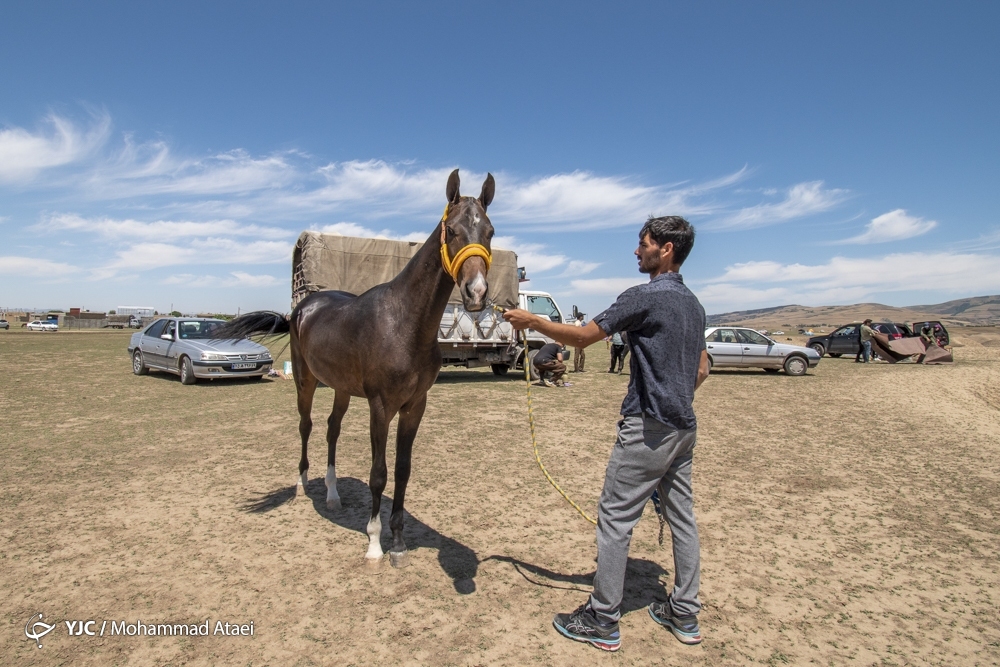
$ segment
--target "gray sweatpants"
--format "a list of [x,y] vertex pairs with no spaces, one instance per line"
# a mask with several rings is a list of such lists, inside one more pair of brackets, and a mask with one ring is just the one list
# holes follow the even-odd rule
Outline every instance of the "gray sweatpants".
[[674,586],[671,594],[673,613],[678,616],[695,615],[702,609],[698,595],[700,580],[700,547],[694,511],[691,481],[692,455],[696,440],[696,429],[679,431],[645,415],[627,415],[619,422],[617,439],[608,464],[603,490],[599,501],[597,531],[598,561],[590,605],[602,623],[619,621],[626,567],[632,532],[654,490],[658,489],[671,533],[674,563]]

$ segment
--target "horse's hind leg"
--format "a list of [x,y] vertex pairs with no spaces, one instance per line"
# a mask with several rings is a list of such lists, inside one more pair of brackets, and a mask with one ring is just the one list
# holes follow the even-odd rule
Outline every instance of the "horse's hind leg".
[[339,511],[341,507],[341,500],[337,490],[336,461],[336,445],[340,433],[342,420],[350,404],[350,395],[346,392],[336,392],[333,408],[327,423],[328,465],[325,481],[327,490],[326,508],[331,511]]
[[293,377],[295,381],[297,390],[297,407],[300,419],[299,424],[299,431],[301,439],[301,456],[299,464],[299,475],[296,488],[296,495],[305,496],[308,479],[308,472],[309,464],[307,455],[308,443],[312,428],[312,421],[311,414],[314,395],[319,381],[300,360],[293,345]]
[[405,406],[400,412],[397,430],[394,495],[392,511],[390,518],[390,526],[392,533],[392,544],[389,554],[392,567],[405,567],[408,563],[407,549],[403,539],[404,509],[405,494],[410,474],[413,443],[426,406],[426,394],[409,406]]
[[370,413],[370,434],[372,450],[372,465],[370,473],[369,485],[372,498],[372,508],[370,520],[367,527],[367,533],[369,537],[369,547],[365,557],[369,566],[377,566],[381,560],[383,553],[380,542],[381,530],[380,507],[382,495],[387,482],[386,449],[389,422],[392,415],[387,415],[382,402],[380,398],[369,399]]

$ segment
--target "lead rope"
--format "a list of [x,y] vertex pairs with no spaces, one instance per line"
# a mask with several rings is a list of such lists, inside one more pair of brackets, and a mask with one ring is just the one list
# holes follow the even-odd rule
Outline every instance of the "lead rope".
[[[528,357],[528,351],[526,331],[522,331],[521,335],[524,348],[524,356],[523,363],[525,374],[528,419],[533,451],[537,464],[547,480],[570,505],[587,521],[596,526],[597,522],[592,518],[576,503],[569,497],[547,471],[540,457],[536,436],[533,409],[530,372],[530,361]],[[505,308],[491,304],[492,309],[501,313],[505,312]]]

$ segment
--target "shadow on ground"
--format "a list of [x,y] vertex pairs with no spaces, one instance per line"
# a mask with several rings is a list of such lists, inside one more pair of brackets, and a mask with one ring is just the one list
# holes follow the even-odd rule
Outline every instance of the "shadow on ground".
[[[479,560],[472,549],[453,539],[440,533],[404,510],[404,525],[403,538],[409,550],[424,548],[437,550],[440,567],[452,579],[455,590],[461,594],[469,594],[476,590],[475,578],[478,571]],[[338,491],[341,497],[342,509],[333,513],[326,509],[326,488],[323,478],[312,479],[308,484],[306,491],[315,511],[332,523],[367,536],[366,530],[371,510],[371,493],[367,484],[355,478],[347,477],[338,479]],[[263,513],[268,512],[294,499],[296,490],[294,485],[277,489],[247,501],[241,508],[250,513]],[[391,534],[388,528],[392,502],[390,497],[383,494],[380,511],[383,528],[381,543],[384,551],[388,551],[391,540]],[[366,542],[358,542],[360,556]]]
[[[645,608],[654,601],[661,602],[666,601],[668,592],[663,577],[670,574],[657,563],[644,559],[628,558],[621,612],[623,615],[636,610]],[[493,555],[484,558],[482,562],[493,561],[508,563],[528,582],[537,586],[555,589],[579,591],[582,596],[579,603],[583,604],[589,596],[595,571],[582,574],[560,573],[510,556]]]

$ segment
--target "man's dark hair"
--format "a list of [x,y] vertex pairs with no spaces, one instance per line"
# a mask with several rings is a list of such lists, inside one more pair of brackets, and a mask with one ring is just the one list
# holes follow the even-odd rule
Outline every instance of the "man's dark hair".
[[648,234],[657,245],[662,246],[669,242],[673,244],[674,252],[674,261],[679,265],[683,264],[693,247],[695,236],[695,229],[690,223],[680,216],[670,216],[654,217],[650,216],[639,233],[640,240]]

